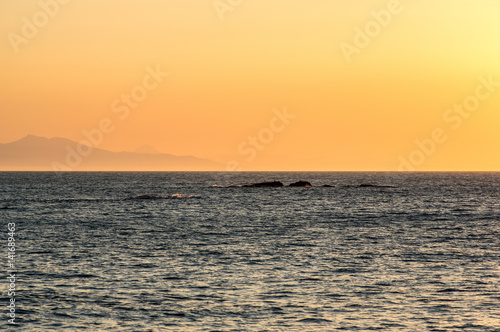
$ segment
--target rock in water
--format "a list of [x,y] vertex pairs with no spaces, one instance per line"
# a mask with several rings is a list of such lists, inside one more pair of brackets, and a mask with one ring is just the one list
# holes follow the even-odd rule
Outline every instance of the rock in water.
[[275,182],[267,182],[257,183],[249,185],[245,185],[244,187],[256,188],[269,187],[282,187],[284,186],[283,183],[282,183],[278,181],[273,181]]
[[362,188],[397,188],[393,186],[383,185],[366,184],[361,184],[357,187]]
[[292,187],[312,187],[312,186],[309,182],[305,181],[300,181],[293,183],[288,186]]

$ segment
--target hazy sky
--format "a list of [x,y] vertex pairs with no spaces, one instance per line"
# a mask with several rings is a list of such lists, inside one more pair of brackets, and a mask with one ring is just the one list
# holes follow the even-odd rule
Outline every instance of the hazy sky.
[[109,119],[113,127],[97,146],[115,151],[130,150],[149,144],[166,153],[214,158],[220,161],[234,159],[245,169],[376,170],[397,170],[402,164],[418,170],[500,170],[500,80],[500,2],[496,0],[403,0],[399,1],[293,0],[59,0],[0,0],[0,144],[14,141],[28,134],[50,137],[64,137],[79,141],[85,139],[84,131],[98,130],[103,119]]

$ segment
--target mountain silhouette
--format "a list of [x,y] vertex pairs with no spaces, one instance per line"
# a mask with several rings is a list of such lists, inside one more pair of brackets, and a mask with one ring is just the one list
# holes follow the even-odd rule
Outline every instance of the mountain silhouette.
[[153,154],[162,154],[157,149],[150,145],[143,145],[132,152],[138,153]]
[[149,148],[149,153],[131,152],[113,152],[88,145],[84,145],[65,138],[46,138],[32,135],[28,135],[20,140],[0,145],[0,171],[219,171],[224,170],[224,165],[213,161],[192,156],[178,156],[159,153],[153,154]]

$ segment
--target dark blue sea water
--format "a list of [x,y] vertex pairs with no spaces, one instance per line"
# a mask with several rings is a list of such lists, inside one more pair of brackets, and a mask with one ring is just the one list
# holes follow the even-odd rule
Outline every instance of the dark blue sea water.
[[[3,250],[2,303],[0,329],[34,331],[359,331],[500,331],[500,173],[97,173],[0,173],[0,210]],[[8,325],[7,223],[16,224],[16,329]],[[310,181],[314,185],[331,184],[332,188],[212,188],[212,185],[246,184],[266,180],[278,180],[287,184],[300,180]],[[196,198],[129,199],[144,194],[167,196],[177,194],[201,196]]]

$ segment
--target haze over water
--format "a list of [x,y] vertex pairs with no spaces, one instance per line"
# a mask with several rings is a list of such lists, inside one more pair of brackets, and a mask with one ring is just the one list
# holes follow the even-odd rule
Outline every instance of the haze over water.
[[[18,259],[18,316],[20,330],[45,331],[103,330],[138,331],[332,331],[338,330],[431,331],[498,331],[500,324],[498,305],[500,298],[500,173],[118,173],[0,173],[0,216],[4,223],[16,222]],[[247,184],[267,180],[278,180],[286,184],[305,179],[316,186],[331,184],[333,188],[211,188],[212,185]],[[135,196],[147,194],[171,197],[175,193],[202,197],[186,198],[130,199]],[[4,318],[0,326],[8,327]]]

